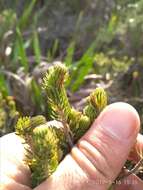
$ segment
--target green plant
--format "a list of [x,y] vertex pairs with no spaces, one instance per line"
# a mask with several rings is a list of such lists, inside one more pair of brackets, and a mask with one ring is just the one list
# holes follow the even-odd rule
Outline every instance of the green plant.
[[96,53],[94,57],[96,64],[96,65],[95,69],[96,73],[104,75],[107,73],[110,73],[112,76],[112,74],[124,72],[128,70],[130,65],[133,64],[133,60],[132,59],[125,56],[121,58],[117,58],[112,55],[109,55],[102,52],[103,53],[99,52],[101,53]]
[[[33,117],[24,117],[19,119],[16,126],[16,134],[20,136],[23,140],[27,151],[25,159],[25,163],[30,167],[32,174],[32,187],[36,186],[51,175],[54,172],[61,161],[70,150],[80,137],[82,137],[89,128],[95,119],[107,104],[107,97],[106,93],[102,88],[98,88],[93,91],[87,98],[86,106],[84,108],[82,112],[75,110],[70,104],[67,97],[65,88],[64,84],[68,78],[68,73],[67,68],[61,64],[57,64],[51,67],[50,67],[46,75],[43,80],[43,87],[47,95],[47,99],[51,120],[48,122],[44,116],[40,115]],[[136,174],[140,171],[140,169],[143,164],[142,153],[139,152],[140,157],[140,161],[131,169],[127,172],[124,167],[121,171],[119,175],[109,189],[114,189],[115,184],[128,176],[133,173]],[[128,168],[128,165],[125,166]],[[130,169],[130,163],[129,166]]]
[[87,99],[87,103],[85,107],[82,112],[75,110],[70,104],[67,97],[65,88],[64,84],[68,78],[68,73],[67,68],[61,64],[57,64],[50,68],[47,73],[43,80],[43,87],[47,95],[47,100],[49,108],[50,116],[53,121],[47,122],[45,117],[41,116],[29,117],[24,117],[19,119],[16,126],[16,134],[21,136],[23,138],[26,145],[27,153],[25,161],[29,166],[32,172],[32,186],[34,187],[40,183],[54,172],[60,162],[64,157],[68,153],[72,147],[77,141],[87,130],[103,108],[107,105],[107,99],[106,92],[102,88],[98,88],[93,91]]
[[9,96],[3,97],[3,96],[0,92],[0,136],[10,132],[14,131],[14,127],[18,118],[19,114],[16,109],[16,107],[13,97]]

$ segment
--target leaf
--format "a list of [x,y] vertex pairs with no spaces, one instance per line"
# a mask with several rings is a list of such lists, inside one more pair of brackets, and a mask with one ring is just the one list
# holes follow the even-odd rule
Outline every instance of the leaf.
[[72,41],[69,45],[69,47],[67,49],[67,54],[65,58],[64,62],[66,66],[71,66],[73,61],[73,57],[75,50],[75,41]]
[[21,29],[25,28],[30,19],[31,14],[36,2],[38,1],[36,0],[32,0],[27,8],[25,8],[23,13],[20,19],[19,18],[18,25],[17,26]]
[[37,108],[38,110],[38,106],[40,110],[43,110],[44,108],[44,103],[41,91],[43,91],[41,89],[35,81],[36,80],[32,80],[31,83],[32,97],[33,101]]
[[21,32],[19,28],[17,26],[16,31],[16,36],[17,34],[16,43],[16,47],[15,51],[17,49],[18,52],[17,53],[20,59],[21,63],[21,64],[24,68],[27,73],[29,69],[29,67],[28,60],[25,49],[24,44],[23,38]]
[[54,43],[51,49],[48,50],[47,54],[47,58],[49,62],[53,61],[54,57],[55,58],[57,50],[58,50],[59,45],[59,41],[57,38],[54,42]]
[[4,97],[7,96],[8,96],[9,92],[9,91],[8,87],[7,82],[4,77],[2,73],[0,73],[0,92],[2,93]]
[[76,91],[80,86],[83,82],[84,81],[84,77],[89,73],[92,68],[94,61],[94,53],[96,46],[96,41],[92,43],[92,44],[84,54],[78,62],[77,62],[75,67],[73,67],[71,74],[71,76],[70,87],[72,91]]
[[39,65],[41,58],[41,51],[39,39],[38,34],[35,30],[33,36],[33,46],[34,52],[36,59],[36,63],[38,63]]
[[55,55],[58,49],[59,44],[59,40],[57,38],[54,42],[52,49],[52,57],[54,58]]

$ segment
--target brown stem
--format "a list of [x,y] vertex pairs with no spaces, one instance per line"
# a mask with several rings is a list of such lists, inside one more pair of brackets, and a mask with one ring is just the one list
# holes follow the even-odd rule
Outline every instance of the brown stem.
[[66,119],[65,119],[63,111],[59,111],[60,113],[61,118],[62,118],[60,122],[62,122],[64,128],[64,132],[65,134],[70,147],[71,149],[73,147],[74,143],[73,142],[72,133],[67,122],[66,123]]
[[119,182],[124,179],[131,175],[132,174],[137,174],[139,172],[139,168],[143,165],[143,158],[141,159],[140,159],[138,163],[133,167],[133,169],[127,171],[126,168],[123,168],[121,172],[122,175],[120,175],[116,178],[115,183],[112,184],[109,189],[114,189],[114,188],[117,183],[118,182]]

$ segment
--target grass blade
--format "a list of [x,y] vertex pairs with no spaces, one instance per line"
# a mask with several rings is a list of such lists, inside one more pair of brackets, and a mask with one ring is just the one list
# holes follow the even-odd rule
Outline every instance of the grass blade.
[[32,92],[33,96],[32,94],[32,99],[35,105],[36,105],[36,109],[40,111],[42,111],[40,110],[44,111],[44,106],[43,99],[41,91],[43,91],[41,89],[35,81],[34,78],[31,82],[31,88]]
[[28,60],[25,49],[22,35],[20,30],[17,26],[16,31],[16,36],[17,34],[16,43],[17,47],[16,50],[17,48],[19,58],[21,62],[21,64],[24,68],[27,73],[29,69],[29,67]]
[[88,49],[77,63],[74,64],[76,64],[72,69],[71,73],[70,88],[73,91],[79,90],[78,89],[83,82],[84,81],[84,77],[89,73],[92,68],[94,61],[94,55],[96,46],[96,42],[97,41],[93,42],[91,46]]
[[29,19],[33,9],[37,0],[32,0],[28,7],[24,9],[24,11],[21,17],[18,22],[18,27],[21,29],[25,28],[30,19]]
[[71,66],[73,61],[73,58],[75,50],[75,41],[72,41],[69,45],[69,47],[67,49],[67,54],[65,58],[64,62],[66,66]]
[[9,95],[9,91],[7,82],[4,77],[4,76],[0,71],[0,91],[3,95],[4,96],[8,96]]
[[33,47],[36,60],[36,63],[39,64],[41,60],[41,51],[39,39],[38,33],[35,31],[34,30],[33,41]]

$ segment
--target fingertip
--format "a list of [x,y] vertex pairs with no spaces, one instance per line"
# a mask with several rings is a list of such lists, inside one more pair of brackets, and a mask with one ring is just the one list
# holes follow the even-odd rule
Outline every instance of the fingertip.
[[134,107],[127,103],[119,102],[111,104],[108,106],[107,106],[99,116],[96,122],[97,123],[104,127],[105,125],[105,128],[110,130],[118,135],[118,134],[121,135],[121,138],[125,137],[126,138],[130,136],[133,136],[133,134],[137,135],[140,129],[140,119],[138,114]]

